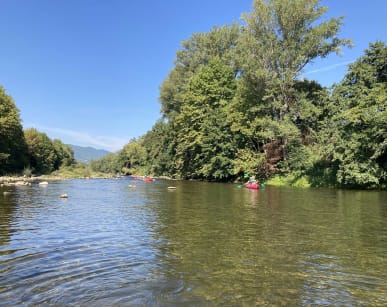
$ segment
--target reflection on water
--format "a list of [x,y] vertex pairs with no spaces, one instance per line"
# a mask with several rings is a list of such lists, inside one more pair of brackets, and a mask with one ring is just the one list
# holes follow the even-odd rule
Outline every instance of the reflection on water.
[[[4,188],[0,191],[0,305],[91,305],[96,306],[115,305],[151,305],[174,306],[183,304],[201,305],[387,305],[387,192],[346,191],[327,189],[295,189],[267,187],[263,190],[237,189],[235,185],[197,182],[173,182],[177,190],[168,190],[169,182],[160,180],[152,183],[138,182],[135,188],[127,186],[133,182],[126,178],[117,180],[74,180],[50,183],[47,187],[37,186],[8,188],[10,195],[2,196]],[[68,199],[58,198],[65,193],[69,195]]]

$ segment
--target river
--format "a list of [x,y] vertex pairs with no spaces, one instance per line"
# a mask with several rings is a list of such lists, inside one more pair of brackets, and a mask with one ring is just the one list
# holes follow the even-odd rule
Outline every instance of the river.
[[[231,306],[277,305],[289,306],[330,305],[343,306],[366,305],[378,306],[387,305],[387,191],[353,191],[330,189],[306,189],[267,187],[262,190],[239,189],[233,184],[157,180],[149,183],[126,178],[54,181],[45,186],[40,185],[7,187],[0,187],[0,306],[32,306],[36,305],[73,306]],[[59,198],[60,194],[67,194],[69,198]],[[173,191],[167,186],[176,186]]]

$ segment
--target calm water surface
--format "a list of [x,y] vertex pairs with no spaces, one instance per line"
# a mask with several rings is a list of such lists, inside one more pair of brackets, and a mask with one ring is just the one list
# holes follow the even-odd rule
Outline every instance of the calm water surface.
[[[75,180],[50,182],[48,186],[14,187],[0,187],[0,306],[34,305],[129,306],[231,306],[278,305],[305,306],[310,304],[343,306],[364,305],[387,306],[387,192],[347,191],[328,189],[296,189],[268,187],[264,190],[257,191],[238,189],[236,185],[214,183],[157,181],[150,183],[135,182],[126,178],[115,180]],[[68,193],[69,199],[58,198],[63,193]],[[177,186],[176,190],[170,191],[167,186]],[[10,191],[10,195],[3,195],[3,191]]]

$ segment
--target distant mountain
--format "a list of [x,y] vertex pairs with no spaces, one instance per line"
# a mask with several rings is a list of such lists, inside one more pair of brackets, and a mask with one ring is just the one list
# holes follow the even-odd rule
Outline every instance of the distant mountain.
[[91,160],[95,160],[103,157],[111,153],[112,152],[110,152],[106,150],[98,149],[91,147],[83,147],[75,145],[67,144],[73,150],[75,159],[79,162],[89,163]]

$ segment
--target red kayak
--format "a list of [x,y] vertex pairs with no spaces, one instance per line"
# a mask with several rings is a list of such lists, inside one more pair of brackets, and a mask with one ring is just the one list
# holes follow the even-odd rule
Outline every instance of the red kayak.
[[260,188],[259,183],[247,183],[246,186],[248,189],[258,189]]

